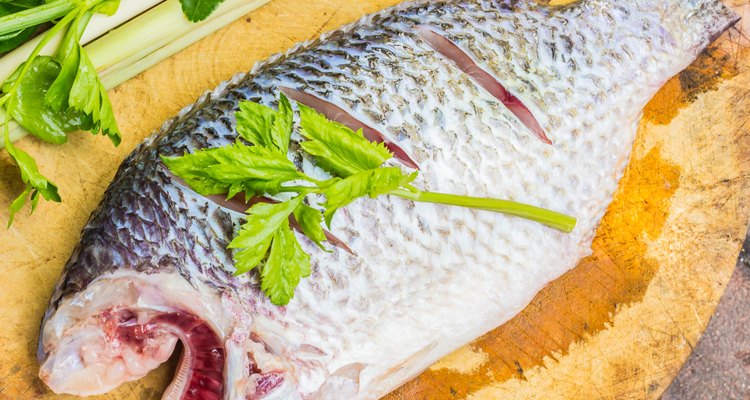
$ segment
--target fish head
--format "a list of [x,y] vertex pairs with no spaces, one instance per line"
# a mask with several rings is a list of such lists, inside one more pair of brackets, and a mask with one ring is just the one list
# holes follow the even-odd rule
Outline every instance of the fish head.
[[[156,273],[145,276],[122,271],[97,279],[76,296],[64,298],[59,304],[59,308],[48,317],[42,329],[39,346],[40,377],[54,392],[88,396],[106,393],[127,382],[140,379],[174,356],[176,350],[182,348],[174,378],[161,398],[168,400],[187,399],[218,400],[228,398],[283,400],[299,399],[300,372],[316,364],[315,358],[324,357],[321,352],[297,348],[280,333],[276,333],[263,322],[267,313],[260,311],[256,317],[243,312],[247,299],[240,299],[228,291],[219,294],[208,288],[196,288],[179,276],[168,273]],[[288,361],[287,353],[310,355],[293,366]]]

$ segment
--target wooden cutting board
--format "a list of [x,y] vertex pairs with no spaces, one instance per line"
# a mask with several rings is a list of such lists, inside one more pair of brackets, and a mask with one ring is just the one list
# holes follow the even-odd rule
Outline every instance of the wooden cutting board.
[[[750,50],[750,41],[733,29],[686,71],[668,83],[647,108],[630,165],[594,243],[594,255],[541,292],[524,312],[503,326],[453,353],[388,398],[392,399],[627,399],[658,398],[685,361],[706,325],[730,277],[750,215]],[[42,203],[34,216],[20,215],[12,229],[0,233],[0,399],[67,399],[71,397],[52,395],[36,377],[38,369],[34,356],[39,322],[61,270],[79,238],[79,232],[113,176],[120,162],[142,139],[202,93],[239,71],[248,71],[255,62],[374,11],[396,4],[397,0],[277,0],[112,91],[111,95],[125,141],[116,149],[104,138],[77,133],[66,146],[50,146],[28,138],[18,143],[39,160],[42,171],[60,186],[63,204]],[[157,399],[173,373],[174,361],[139,381],[124,386],[98,399]],[[0,158],[0,204],[3,210],[20,189],[16,171],[4,153]],[[750,0],[732,0],[741,14],[750,10]],[[2,211],[0,227],[8,221]]]

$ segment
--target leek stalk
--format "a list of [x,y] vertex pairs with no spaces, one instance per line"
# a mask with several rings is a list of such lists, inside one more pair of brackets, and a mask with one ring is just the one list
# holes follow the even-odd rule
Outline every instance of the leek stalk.
[[[107,88],[114,87],[223,27],[265,4],[271,0],[227,0],[206,20],[196,23],[189,22],[183,17],[179,0],[168,0],[122,27],[118,28],[86,47],[86,48],[98,70],[102,81]],[[128,51],[121,51],[124,47]]]

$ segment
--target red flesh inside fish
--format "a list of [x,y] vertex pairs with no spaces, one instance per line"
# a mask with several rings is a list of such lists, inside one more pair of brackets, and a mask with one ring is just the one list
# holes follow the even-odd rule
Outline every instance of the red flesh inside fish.
[[[189,312],[179,311],[159,313],[155,315],[147,322],[139,323],[137,315],[133,310],[122,307],[115,307],[99,313],[98,318],[108,341],[127,347],[140,355],[152,353],[152,346],[162,345],[164,336],[177,336],[183,344],[184,351],[173,381],[164,394],[163,399],[196,400],[222,400],[225,396],[224,371],[226,360],[226,351],[222,340],[206,321]],[[248,369],[248,375],[253,376],[255,383],[254,393],[247,396],[247,400],[261,399],[272,392],[284,382],[284,375],[279,371],[263,372],[251,359]]]
[[222,341],[216,333],[205,321],[190,313],[181,311],[169,312],[157,314],[146,323],[138,323],[136,315],[132,310],[125,308],[113,308],[102,312],[99,317],[107,339],[129,347],[139,354],[147,353],[154,342],[159,343],[162,336],[175,335],[183,342],[184,352],[173,382],[164,397],[185,400],[219,400],[224,398],[224,378],[225,350]]

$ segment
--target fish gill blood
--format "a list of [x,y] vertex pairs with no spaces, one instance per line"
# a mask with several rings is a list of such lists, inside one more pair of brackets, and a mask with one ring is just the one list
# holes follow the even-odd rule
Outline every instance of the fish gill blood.
[[361,129],[365,138],[373,142],[382,143],[392,152],[395,158],[405,165],[411,168],[419,169],[417,163],[399,146],[393,142],[386,139],[382,133],[359,120],[343,109],[327,101],[297,89],[286,87],[279,87],[279,90],[289,98],[316,110],[326,116],[326,118],[339,123],[355,131]]
[[517,97],[512,94],[493,76],[478,66],[474,60],[454,43],[445,37],[424,26],[419,26],[417,30],[418,35],[424,40],[436,51],[455,63],[458,68],[469,76],[483,88],[500,101],[543,143],[552,144],[538,121],[527,107]]
[[148,322],[138,324],[135,311],[125,308],[112,308],[99,315],[108,340],[116,340],[142,354],[149,345],[149,341],[162,335],[176,335],[183,343],[185,351],[176,375],[186,378],[183,387],[176,386],[169,389],[182,392],[164,397],[185,400],[219,400],[224,398],[224,379],[225,351],[223,343],[216,332],[202,319],[190,313],[182,311],[166,312],[154,315]]

